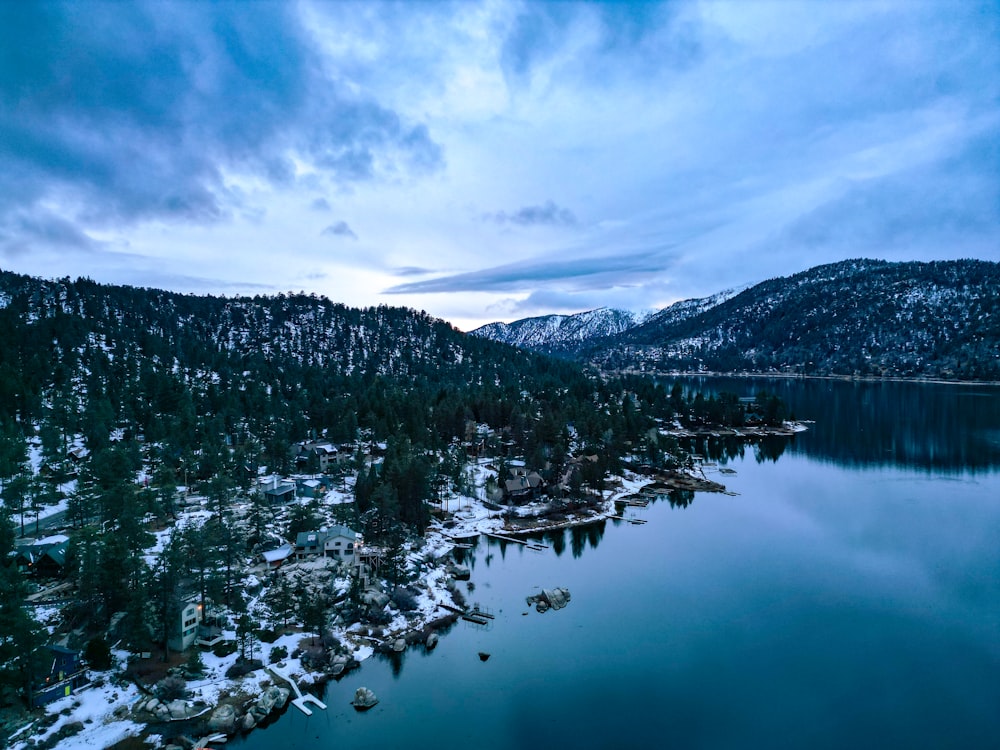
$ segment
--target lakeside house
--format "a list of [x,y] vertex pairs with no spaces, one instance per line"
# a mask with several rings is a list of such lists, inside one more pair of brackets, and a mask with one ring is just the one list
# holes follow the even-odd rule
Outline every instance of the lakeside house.
[[322,529],[318,531],[300,532],[296,538],[295,555],[297,559],[302,560],[317,556],[330,557],[355,564],[357,560],[357,552],[360,548],[362,543],[362,535],[345,526],[339,525],[328,529]]
[[45,645],[40,650],[45,658],[43,663],[47,669],[40,678],[32,687],[30,693],[30,704],[33,708],[46,705],[60,698],[72,695],[74,691],[88,684],[89,680],[86,675],[86,671],[81,661],[79,653],[65,647],[54,645]]
[[525,502],[534,499],[541,493],[545,484],[543,478],[535,471],[528,471],[524,468],[510,468],[510,476],[504,481],[504,494],[508,501],[516,503]]
[[194,595],[184,601],[177,622],[175,633],[168,641],[168,647],[176,651],[185,651],[197,640],[199,626],[203,618],[203,611],[198,596]]

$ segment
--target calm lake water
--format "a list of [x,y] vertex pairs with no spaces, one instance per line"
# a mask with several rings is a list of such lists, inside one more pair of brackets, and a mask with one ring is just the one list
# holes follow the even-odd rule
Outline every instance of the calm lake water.
[[[544,553],[481,540],[469,557],[475,589],[469,597],[497,614],[489,630],[459,622],[430,654],[411,648],[397,661],[375,657],[324,693],[329,709],[307,718],[294,709],[236,744],[241,748],[432,748],[453,747],[694,748],[995,747],[1000,733],[1000,388],[778,380],[708,379],[687,384],[750,395],[763,386],[783,396],[798,418],[817,420],[809,431],[779,445],[701,447],[718,465],[705,471],[739,495],[697,494],[686,508],[662,500],[633,513],[648,524],[607,523],[546,536]],[[573,599],[566,609],[539,614],[525,605],[525,597],[552,585],[569,587]],[[359,685],[372,687],[382,702],[363,715],[347,704]]]

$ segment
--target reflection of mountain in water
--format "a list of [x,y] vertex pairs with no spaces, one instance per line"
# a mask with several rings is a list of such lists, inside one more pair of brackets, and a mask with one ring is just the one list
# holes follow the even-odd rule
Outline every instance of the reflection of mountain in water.
[[[786,443],[782,449],[849,466],[872,466],[887,465],[925,468],[929,470],[974,471],[1000,466],[1000,388],[993,386],[892,382],[863,382],[818,379],[698,377],[680,379],[683,384],[714,392],[730,391],[744,397],[765,389],[783,398],[796,418],[814,421],[809,430]],[[717,461],[740,454],[725,445],[713,448],[706,446],[704,455]],[[775,446],[754,446],[758,458],[771,459]]]

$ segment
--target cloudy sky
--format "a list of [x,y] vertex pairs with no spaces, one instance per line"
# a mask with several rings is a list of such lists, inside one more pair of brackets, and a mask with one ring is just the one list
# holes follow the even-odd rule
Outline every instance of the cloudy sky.
[[353,305],[394,304],[424,309],[465,329],[489,321],[610,306],[644,310],[849,257],[922,260],[974,257],[1000,261],[1000,13],[995,2],[909,0],[845,2],[434,2],[403,3],[150,1],[132,2],[0,2],[0,268],[49,277],[87,276],[101,281],[230,295],[304,290]]

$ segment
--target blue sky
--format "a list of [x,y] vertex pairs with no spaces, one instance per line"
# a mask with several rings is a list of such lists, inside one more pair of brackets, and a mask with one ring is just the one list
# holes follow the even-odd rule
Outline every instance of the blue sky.
[[612,306],[644,310],[849,257],[924,260],[970,257],[1000,260],[1000,15],[997,4],[960,1],[572,3],[458,2],[68,2],[0,2],[0,268],[49,277],[85,275],[100,281],[221,294],[311,291],[352,305],[393,304],[421,308],[467,329],[488,321]]

